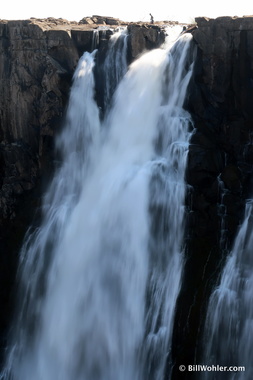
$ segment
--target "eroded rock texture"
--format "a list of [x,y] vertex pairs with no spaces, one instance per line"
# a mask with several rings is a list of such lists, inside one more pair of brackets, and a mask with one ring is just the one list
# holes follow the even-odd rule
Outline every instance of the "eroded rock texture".
[[64,107],[66,103],[73,70],[78,60],[78,52],[66,24],[64,30],[57,30],[57,23],[45,22],[38,22],[30,21],[12,21],[0,23],[0,94],[0,180],[1,184],[0,197],[0,302],[1,311],[0,318],[1,333],[7,327],[10,316],[10,292],[15,276],[17,261],[17,255],[24,233],[34,214],[35,210],[39,203],[41,185],[40,180],[52,167],[52,158],[53,136],[60,125]]
[[[195,377],[193,373],[179,373],[177,365],[201,363],[201,335],[208,298],[213,287],[216,283],[227,253],[231,246],[243,213],[245,199],[252,194],[252,174],[253,152],[252,142],[253,120],[253,17],[240,18],[197,19],[197,27],[192,32],[197,48],[197,54],[194,73],[190,86],[186,105],[192,116],[195,127],[191,141],[187,179],[189,186],[187,201],[188,217],[186,236],[186,261],[181,292],[177,304],[172,353],[174,379]],[[40,199],[48,178],[53,170],[53,152],[54,138],[62,124],[73,73],[79,58],[84,51],[91,51],[94,46],[93,33],[94,24],[99,22],[99,18],[82,24],[55,19],[0,22],[0,234],[0,323],[1,343],[3,347],[11,312],[11,296],[17,264],[18,252],[25,232],[40,204]],[[164,30],[161,26],[129,23],[128,62],[132,62],[141,52],[158,47],[164,40]],[[108,42],[113,30],[99,31],[97,62],[102,65],[105,58]],[[99,73],[97,73],[97,92],[99,92]]]
[[191,141],[187,179],[190,186],[188,200],[189,216],[186,240],[186,262],[181,293],[179,298],[175,321],[173,349],[172,357],[175,361],[174,378],[195,378],[198,374],[188,372],[183,374],[178,371],[178,365],[200,364],[202,346],[201,337],[207,303],[211,291],[216,284],[227,254],[230,249],[242,217],[246,198],[252,196],[253,148],[252,142],[253,120],[253,17],[241,18],[222,17],[214,20],[203,18],[197,19],[197,28],[192,32],[198,48],[194,75],[190,88],[187,106],[192,115],[195,128]]

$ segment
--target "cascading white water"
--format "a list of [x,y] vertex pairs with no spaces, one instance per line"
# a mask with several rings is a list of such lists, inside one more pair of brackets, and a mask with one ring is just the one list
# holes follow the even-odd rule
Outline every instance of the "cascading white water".
[[164,44],[164,48],[169,49],[175,42],[178,38],[180,34],[181,34],[183,29],[181,25],[170,25],[165,28],[166,36]]
[[151,224],[150,247],[151,256],[149,266],[149,279],[147,287],[148,305],[146,320],[146,336],[145,341],[146,369],[144,379],[163,379],[164,370],[166,359],[169,361],[168,344],[171,340],[175,304],[180,285],[182,265],[182,242],[184,230],[184,204],[186,187],[184,178],[188,148],[188,144],[190,136],[189,130],[190,116],[183,108],[183,104],[192,69],[192,65],[186,69],[186,63],[189,58],[189,35],[184,35],[169,51],[169,60],[167,68],[164,74],[165,81],[163,87],[163,101],[159,111],[158,132],[156,142],[156,157],[153,161],[153,167],[150,188],[150,202]]
[[[46,273],[57,245],[61,240],[71,212],[78,201],[82,187],[88,174],[88,168],[98,139],[100,128],[99,114],[97,106],[94,100],[94,80],[93,76],[94,58],[93,54],[85,53],[78,64],[75,74],[68,108],[65,128],[55,143],[64,158],[61,167],[56,174],[43,201],[42,220],[42,225],[33,232],[28,231],[26,240],[20,254],[19,283],[19,295],[16,325],[12,334],[15,342],[11,348],[6,367],[2,378],[9,378],[10,369],[16,371],[17,362],[23,358],[24,353],[31,338],[35,333],[35,329],[39,328],[41,317],[41,305],[46,286]],[[16,378],[20,376],[17,371]]]
[[107,106],[110,102],[113,94],[119,82],[126,72],[127,70],[127,40],[128,36],[126,28],[121,29],[113,34],[110,40],[110,44],[109,55],[108,53],[104,64],[105,86],[105,103]]
[[109,43],[109,47],[106,54],[103,64],[99,66],[99,80],[102,84],[100,91],[102,92],[102,104],[103,112],[108,114],[112,104],[113,95],[120,81],[126,73],[128,68],[127,59],[127,45],[128,35],[127,28],[118,28],[111,37]]
[[99,135],[98,109],[94,101],[93,57],[86,52],[77,69],[68,112],[68,123],[57,144],[62,148],[63,164],[56,175],[45,199],[44,223],[24,247],[22,259],[24,290],[21,312],[3,378],[17,380],[161,380],[169,350],[175,303],[180,284],[182,261],[182,251],[185,186],[184,177],[189,136],[189,114],[183,110],[183,104],[193,65],[189,60],[191,35],[185,35],[169,50],[155,50],[144,55],[133,64],[119,85],[114,98],[113,106],[102,126],[107,132]]
[[[220,283],[213,293],[210,299],[207,315],[205,336],[206,350],[204,359],[206,363],[215,364],[219,364],[225,366],[244,366],[246,371],[230,373],[225,378],[250,380],[253,376],[252,349],[253,351],[253,273],[252,269],[253,261],[252,251],[253,243],[253,235],[252,231],[253,223],[253,201],[249,200],[246,205],[244,220],[240,228],[231,253],[224,268]],[[220,380],[224,378],[224,373],[216,374],[216,378]]]

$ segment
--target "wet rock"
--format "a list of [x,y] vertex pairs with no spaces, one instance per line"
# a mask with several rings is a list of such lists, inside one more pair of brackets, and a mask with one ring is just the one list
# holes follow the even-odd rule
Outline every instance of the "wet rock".
[[[196,18],[197,28],[191,32],[197,47],[197,55],[193,78],[190,85],[187,107],[192,116],[195,128],[191,141],[189,152],[189,162],[186,178],[191,187],[191,195],[187,200],[190,211],[188,219],[186,253],[186,262],[180,296],[178,300],[173,341],[173,356],[175,363],[173,378],[181,378],[178,369],[179,364],[201,364],[202,338],[202,329],[205,319],[205,313],[210,293],[217,282],[225,261],[226,256],[231,249],[236,233],[241,222],[246,198],[252,195],[252,183],[253,165],[252,160],[253,102],[253,56],[252,51],[253,17],[225,17],[214,19]],[[194,378],[194,374],[188,373],[183,379]]]

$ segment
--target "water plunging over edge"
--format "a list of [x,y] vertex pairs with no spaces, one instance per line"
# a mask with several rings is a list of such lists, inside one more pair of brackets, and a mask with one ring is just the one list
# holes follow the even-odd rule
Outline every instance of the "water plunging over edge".
[[[231,253],[228,257],[222,275],[219,286],[214,291],[210,299],[207,314],[205,331],[205,335],[207,343],[204,355],[205,363],[218,364],[225,366],[244,366],[246,371],[227,373],[227,378],[245,379],[248,380],[252,379],[253,373],[252,355],[253,345],[253,295],[252,291],[253,287],[253,278],[252,267],[253,261],[252,254],[253,240],[252,225],[253,201],[249,200],[246,204],[244,220],[239,230]],[[217,379],[223,378],[222,373],[217,375]]]
[[[173,321],[173,314],[181,276],[184,203],[185,190],[184,175],[189,137],[188,126],[191,117],[183,108],[185,94],[192,70],[192,64],[187,64],[190,36],[184,36],[169,52],[156,50],[144,55],[132,65],[117,89],[114,104],[105,121],[110,128],[106,139],[99,142],[99,125],[98,110],[93,98],[94,81],[92,71],[93,57],[86,53],[80,63],[72,91],[68,115],[69,125],[58,140],[63,149],[64,162],[45,198],[45,218],[41,227],[23,248],[23,279],[28,276],[29,280],[24,286],[25,301],[18,326],[19,342],[13,345],[4,377],[8,380],[10,371],[13,379],[32,380],[114,379],[119,380],[161,379],[168,351]],[[167,73],[168,83],[163,85],[164,73]],[[78,77],[84,78],[84,86],[80,85]],[[45,260],[49,262],[45,273]]]
[[93,154],[92,149],[97,143],[100,128],[99,113],[97,106],[94,100],[94,79],[93,75],[94,59],[94,54],[84,53],[79,62],[73,78],[73,84],[70,96],[65,128],[56,141],[57,146],[64,158],[62,165],[56,173],[52,182],[44,198],[42,211],[43,221],[41,226],[34,231],[28,230],[20,255],[20,261],[18,273],[19,291],[19,298],[16,312],[17,318],[11,332],[12,339],[15,343],[10,347],[6,366],[1,377],[7,379],[12,378],[10,372],[14,361],[23,351],[41,322],[41,304],[46,292],[46,277],[48,269],[51,265],[53,252],[56,246],[64,234],[66,225],[73,208],[78,201],[83,183],[88,175],[90,162]]
[[184,205],[186,192],[185,174],[190,136],[189,126],[192,122],[189,113],[183,109],[186,91],[193,69],[194,51],[191,52],[191,35],[184,35],[173,45],[169,44],[168,64],[165,73],[165,81],[163,87],[163,101],[161,106],[156,139],[156,157],[153,162],[153,168],[150,186],[150,202],[149,206],[151,217],[151,232],[149,244],[150,253],[149,276],[147,287],[147,293],[146,338],[145,342],[146,368],[144,372],[144,379],[163,379],[166,361],[170,361],[170,348],[176,300],[180,289],[183,260],[184,215],[185,211]]

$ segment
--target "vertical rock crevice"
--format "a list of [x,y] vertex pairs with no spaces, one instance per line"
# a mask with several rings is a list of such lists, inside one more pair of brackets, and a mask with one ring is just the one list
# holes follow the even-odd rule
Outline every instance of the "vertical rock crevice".
[[[198,49],[193,78],[190,84],[186,107],[193,117],[194,129],[189,152],[187,178],[189,189],[187,204],[189,210],[186,235],[186,259],[181,292],[177,304],[175,320],[172,355],[174,359],[174,379],[192,377],[190,373],[179,374],[178,365],[200,363],[201,353],[201,334],[208,298],[219,277],[225,258],[233,243],[234,237],[242,218],[245,200],[252,193],[253,149],[253,17],[235,18],[229,17],[214,19],[197,18],[197,28],[192,31]],[[0,317],[1,343],[3,348],[10,318],[13,287],[17,263],[18,252],[26,229],[34,216],[34,211],[40,204],[40,197],[47,178],[54,168],[54,137],[61,127],[74,69],[81,54],[92,49],[93,29],[90,25],[71,24],[63,20],[31,20],[21,21],[0,21],[0,79],[0,186],[0,304],[2,312]],[[159,47],[165,40],[164,29],[154,25],[128,24],[128,64],[144,51]],[[99,31],[99,53],[97,57],[99,65],[104,62],[109,38],[113,31],[109,29],[105,32]],[[221,239],[225,237],[226,243],[221,247]]]
[[173,378],[196,378],[196,373],[179,373],[179,365],[200,364],[203,342],[201,337],[208,300],[211,292],[217,283],[227,255],[231,249],[238,227],[242,221],[245,200],[252,192],[252,175],[253,171],[252,156],[253,105],[252,66],[252,42],[253,18],[239,18],[224,17],[216,19],[197,18],[197,27],[192,33],[198,48],[194,75],[190,86],[187,107],[192,116],[195,129],[191,140],[188,161],[187,181],[190,187],[188,222],[186,241],[186,259],[181,292],[178,300],[175,318],[173,349],[174,367]]

